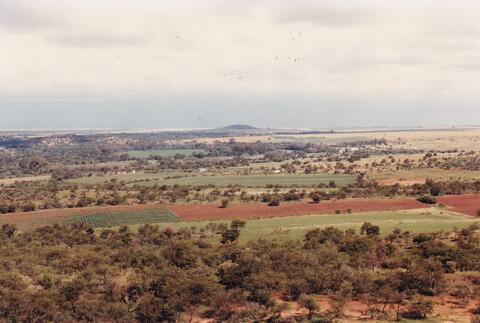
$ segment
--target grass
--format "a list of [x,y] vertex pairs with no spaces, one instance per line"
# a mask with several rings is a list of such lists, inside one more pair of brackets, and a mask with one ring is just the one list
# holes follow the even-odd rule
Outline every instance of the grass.
[[335,181],[338,186],[345,186],[354,182],[356,177],[351,175],[335,174],[289,174],[287,175],[232,175],[210,176],[198,176],[175,178],[166,179],[160,182],[162,184],[172,185],[176,184],[183,185],[205,185],[212,184],[218,186],[238,185],[245,187],[265,187],[269,185],[295,186],[302,187],[306,187],[321,184],[327,184],[331,181]]
[[157,183],[162,180],[166,177],[173,176],[182,176],[187,173],[165,172],[151,173],[139,172],[134,173],[122,174],[115,174],[100,176],[96,175],[88,176],[67,180],[67,182],[79,184],[94,185],[99,184],[110,181],[113,179],[127,183],[132,183],[150,181]]
[[331,181],[335,181],[336,185],[341,187],[355,182],[356,177],[352,175],[338,174],[291,174],[269,175],[239,175],[191,176],[191,173],[173,172],[147,173],[140,172],[135,173],[99,176],[94,175],[89,177],[84,177],[68,180],[68,182],[79,184],[94,185],[110,181],[114,179],[133,185],[134,184],[149,186],[156,184],[161,185],[207,185],[212,184],[221,187],[225,187],[229,185],[237,185],[254,188],[259,187],[265,187],[271,185],[309,187],[321,184],[327,184]]
[[[351,228],[358,230],[364,222],[370,222],[380,226],[381,234],[385,235],[391,232],[397,227],[404,231],[417,232],[430,232],[442,230],[450,230],[454,228],[461,228],[466,227],[475,222],[479,223],[480,220],[435,208],[421,209],[400,211],[378,212],[359,213],[336,215],[315,215],[262,219],[248,221],[241,238],[242,241],[246,241],[261,238],[283,240],[302,239],[306,232],[315,228],[323,228],[329,226],[334,226],[344,230]],[[212,221],[202,221],[200,222],[179,222],[168,226],[175,228],[196,226],[201,227]],[[217,221],[227,223],[229,221]]]
[[134,150],[126,152],[130,157],[135,158],[149,158],[150,156],[169,157],[173,157],[177,155],[191,156],[194,154],[205,153],[205,150],[201,149],[161,149],[159,150]]

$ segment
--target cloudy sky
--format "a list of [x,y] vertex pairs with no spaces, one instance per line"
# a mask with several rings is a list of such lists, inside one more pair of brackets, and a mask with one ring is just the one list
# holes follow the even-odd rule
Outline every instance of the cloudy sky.
[[432,126],[480,124],[480,1],[404,0],[400,1],[214,0],[81,0],[0,0],[0,128],[154,128],[211,127],[234,123],[248,123],[261,126],[328,128],[363,126]]

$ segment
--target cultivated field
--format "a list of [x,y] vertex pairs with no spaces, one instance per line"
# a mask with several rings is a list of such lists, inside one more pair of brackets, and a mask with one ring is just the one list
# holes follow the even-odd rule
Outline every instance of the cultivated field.
[[170,223],[180,221],[169,209],[162,205],[155,205],[136,205],[114,206],[107,206],[80,208],[44,210],[29,212],[21,212],[17,213],[0,215],[0,224],[8,223],[15,224],[22,230],[32,229],[46,225],[59,224],[85,223],[93,227],[108,227],[124,225],[151,223]]
[[[320,227],[334,226],[343,230],[350,228],[358,230],[365,221],[380,226],[381,234],[385,235],[391,232],[398,227],[403,231],[418,232],[429,232],[467,227],[473,223],[480,223],[480,219],[461,215],[436,208],[422,208],[422,209],[370,212],[335,215],[310,215],[281,217],[258,219],[250,219],[241,236],[241,240],[245,241],[262,238],[286,240],[291,239],[301,239],[307,231]],[[163,225],[175,228],[196,226],[203,227],[208,222],[202,221],[196,221],[194,222],[180,222],[173,224]],[[218,221],[224,223],[228,223],[228,221]]]
[[225,187],[231,185],[237,185],[245,187],[263,187],[275,185],[286,186],[309,187],[321,184],[329,184],[330,181],[334,181],[337,186],[345,186],[354,182],[355,182],[356,177],[351,175],[337,174],[287,174],[283,175],[231,175],[209,176],[192,176],[166,179],[158,183],[161,184],[172,185],[176,184],[183,185],[207,185],[211,184],[216,186]]
[[99,176],[99,175],[86,176],[69,180],[67,182],[71,183],[93,185],[99,184],[113,180],[122,181],[128,184],[141,183],[149,182],[150,181],[155,182],[159,182],[167,177],[176,176],[184,176],[188,173],[176,172],[158,172],[154,173],[138,172],[133,173],[121,174],[115,174]]
[[205,153],[205,151],[201,149],[162,149],[158,150],[136,150],[128,151],[127,153],[130,157],[139,158],[147,158],[151,156],[168,157],[173,157],[179,155],[190,156],[201,153]]
[[430,179],[439,181],[442,180],[476,180],[480,179],[480,171],[451,170],[432,169],[415,169],[411,170],[390,171],[379,173],[375,173],[371,175],[373,179],[374,177],[380,184],[391,185],[398,183],[402,185],[411,185],[417,183],[425,183],[426,179]]
[[79,214],[75,214],[66,218],[64,224],[83,223],[95,228],[106,227],[112,227],[122,225],[148,224],[165,223],[173,223],[181,220],[165,207],[149,207],[142,210],[111,210],[109,209],[96,211],[89,213],[80,212]]
[[[412,199],[355,199],[322,201],[318,203],[304,202],[286,203],[273,207],[258,203],[250,204],[237,203],[225,208],[221,208],[216,204],[186,205],[177,205],[147,204],[42,210],[38,211],[13,213],[0,215],[0,224],[7,223],[16,224],[21,230],[30,229],[53,224],[70,224],[80,222],[98,228],[125,225],[139,225],[147,223],[167,224],[185,221],[185,225],[193,225],[198,222],[211,221],[230,221],[234,219],[241,219],[255,221],[261,219],[280,223],[293,221],[298,226],[310,227],[315,223],[329,223],[333,225],[351,223],[362,223],[366,221],[382,221],[394,215],[400,215],[407,220],[418,219],[422,224],[421,231],[432,231],[443,228],[448,223],[466,223],[476,220],[477,211],[480,207],[480,195],[465,195],[463,196],[445,196],[438,199],[439,204],[444,204],[445,208],[431,207]],[[425,217],[426,213],[435,217]],[[274,225],[275,230],[280,226]],[[268,226],[268,222],[261,222]]]
[[447,206],[453,211],[474,216],[480,215],[479,210],[480,212],[480,194],[474,194],[470,195],[450,196],[443,196],[438,198],[438,202]]
[[175,214],[184,220],[188,221],[209,220],[253,219],[264,218],[296,216],[314,214],[349,213],[362,212],[385,211],[415,209],[424,208],[426,205],[411,199],[353,199],[349,200],[323,201],[319,203],[302,202],[298,203],[287,203],[274,207],[263,204],[241,204],[233,205],[227,208],[219,208],[218,205],[173,205],[169,207]]

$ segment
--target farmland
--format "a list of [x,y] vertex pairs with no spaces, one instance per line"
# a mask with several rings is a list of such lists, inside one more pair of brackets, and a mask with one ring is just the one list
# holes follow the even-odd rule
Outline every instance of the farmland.
[[173,223],[181,220],[163,205],[132,205],[130,206],[98,207],[67,209],[43,210],[39,211],[18,213],[7,215],[0,215],[0,224],[9,223],[16,224],[20,229],[25,230],[32,229],[47,225],[58,224],[63,224],[84,223],[93,227],[110,227],[122,225],[127,225],[148,223],[152,224],[157,223]]
[[175,228],[196,226],[201,227],[208,221],[219,221],[224,223],[234,219],[242,219],[249,220],[244,239],[251,239],[265,237],[286,239],[299,237],[307,231],[313,228],[331,225],[349,228],[357,228],[365,221],[379,224],[385,234],[397,227],[413,232],[426,232],[464,227],[480,219],[469,216],[475,208],[478,196],[468,196],[441,197],[440,202],[445,203],[445,208],[429,207],[414,200],[389,199],[365,200],[359,199],[353,200],[323,201],[319,204],[300,202],[271,207],[264,205],[233,205],[227,208],[220,208],[216,205],[157,205],[153,204],[107,207],[99,207],[47,210],[12,214],[0,216],[0,223],[13,223],[23,230],[37,228],[45,225],[83,223],[96,228],[116,227],[122,225],[159,224]]
[[476,195],[451,196],[444,196],[439,198],[438,201],[443,204],[449,207],[453,211],[474,216],[479,216],[480,204],[480,195],[476,194]]
[[330,181],[334,181],[336,186],[345,186],[354,182],[356,177],[351,175],[333,174],[292,174],[270,175],[195,175],[191,173],[173,172],[148,173],[140,172],[138,173],[122,174],[118,174],[103,176],[92,176],[69,180],[70,183],[93,185],[108,182],[112,180],[122,181],[131,185],[135,184],[144,186],[159,185],[214,185],[220,187],[225,187],[233,185],[238,185],[244,187],[264,187],[277,185],[284,186],[311,187],[321,184],[328,185]]
[[[456,228],[463,228],[475,223],[480,223],[480,219],[453,213],[436,208],[422,208],[409,210],[366,212],[336,215],[329,214],[317,215],[313,215],[293,216],[257,219],[249,219],[241,238],[244,241],[261,238],[285,240],[296,239],[301,239],[306,232],[315,228],[323,228],[329,226],[334,226],[344,230],[352,228],[358,230],[365,221],[380,226],[381,234],[385,235],[391,232],[396,228],[400,228],[403,231],[408,231],[417,233],[422,232],[428,232],[444,230],[447,231]],[[196,226],[200,228],[206,225],[207,221],[191,221],[187,222],[179,222],[162,226],[176,228]],[[229,223],[225,220],[219,223]]]
[[177,217],[166,208],[162,207],[157,208],[146,208],[143,210],[133,210],[113,211],[107,210],[90,212],[86,214],[75,214],[70,216],[64,220],[64,224],[83,223],[95,228],[99,228],[112,227],[122,225],[148,224],[169,223],[173,223],[181,220]]
[[156,150],[134,150],[125,152],[131,157],[136,158],[147,158],[152,156],[165,157],[174,157],[180,155],[187,156],[191,156],[197,154],[205,153],[204,149],[158,149]]
[[[315,313],[342,322],[375,319],[395,320],[392,301],[404,312],[418,300],[435,303],[431,321],[467,322],[478,303],[480,220],[478,216],[480,185],[480,151],[461,151],[456,146],[473,147],[477,139],[465,140],[466,131],[450,132],[325,133],[290,134],[261,136],[234,136],[181,139],[185,134],[129,134],[85,137],[72,147],[63,144],[77,140],[76,136],[60,139],[61,146],[30,146],[26,143],[12,155],[0,155],[4,177],[0,192],[0,216],[4,280],[0,279],[1,291],[5,291],[5,283],[14,284],[7,302],[9,309],[18,309],[18,299],[36,302],[49,300],[52,288],[76,319],[64,318],[65,309],[61,308],[58,321],[94,320],[113,321],[175,321],[203,321],[214,316],[216,321],[252,322],[244,316],[235,316],[242,308],[271,319],[279,306],[285,319],[309,318],[305,306],[318,303],[322,308]],[[119,307],[107,309],[102,317],[96,313],[112,304]],[[204,147],[201,155],[195,155],[196,147]],[[337,313],[338,298],[344,303]],[[149,317],[158,308],[162,314]],[[170,309],[166,304],[177,306],[165,316]],[[225,317],[224,307],[232,312]],[[95,314],[86,320],[86,312]],[[28,308],[19,312],[33,313]]]
[[68,180],[69,183],[81,184],[86,185],[94,185],[112,181],[113,180],[118,181],[122,181],[128,184],[141,183],[154,182],[158,182],[168,177],[175,176],[182,176],[186,175],[185,173],[175,172],[158,172],[154,173],[138,172],[133,173],[119,174],[98,175],[86,176],[74,179]]
[[284,186],[311,187],[320,184],[328,185],[330,181],[334,181],[337,186],[345,186],[354,182],[355,180],[355,176],[347,175],[323,174],[313,174],[309,175],[303,174],[285,174],[283,175],[249,175],[207,176],[192,176],[172,178],[161,181],[161,184],[172,185],[213,185],[223,187],[234,185],[238,185],[244,187],[264,187],[277,185]]
[[235,219],[251,219],[275,217],[293,216],[315,214],[348,213],[357,212],[380,211],[415,209],[426,207],[425,205],[414,200],[404,199],[354,199],[350,200],[326,201],[319,203],[299,202],[301,203],[289,203],[274,207],[268,206],[264,204],[251,204],[247,205],[241,204],[233,205],[227,208],[220,208],[216,205],[173,205],[169,207],[173,212],[186,221],[204,220]]

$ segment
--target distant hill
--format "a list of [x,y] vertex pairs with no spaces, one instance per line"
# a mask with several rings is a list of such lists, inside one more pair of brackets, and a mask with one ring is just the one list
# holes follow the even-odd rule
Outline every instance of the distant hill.
[[261,130],[258,128],[254,127],[250,125],[240,124],[236,124],[234,125],[230,125],[219,129],[232,130]]
[[231,125],[219,128],[208,130],[208,132],[213,133],[224,134],[241,135],[245,135],[264,134],[271,133],[271,131],[264,129],[254,127],[250,125],[240,124],[234,124],[236,125]]

